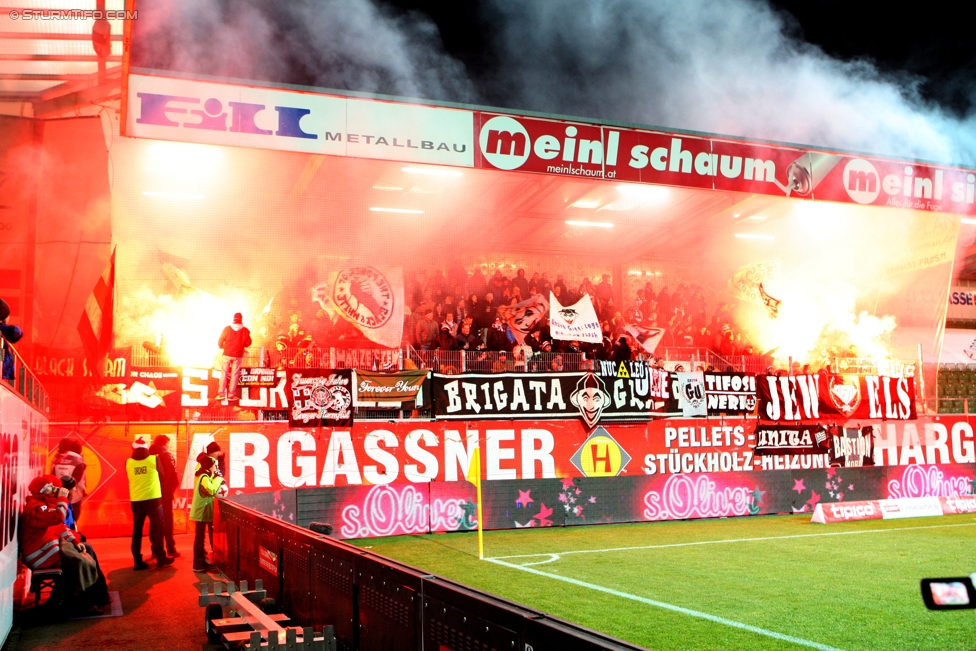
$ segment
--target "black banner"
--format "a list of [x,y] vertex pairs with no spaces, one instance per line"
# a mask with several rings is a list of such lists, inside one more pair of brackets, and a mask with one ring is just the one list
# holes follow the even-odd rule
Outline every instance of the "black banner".
[[180,367],[146,367],[130,366],[123,377],[104,377],[104,383],[98,386],[91,395],[91,403],[94,408],[112,415],[123,415],[134,420],[178,420],[181,416],[181,400],[182,378]]
[[821,454],[827,452],[830,446],[829,436],[824,426],[800,426],[796,427],[782,426],[768,426],[759,424],[755,432],[755,455],[801,454]]
[[706,400],[708,415],[730,414],[741,415],[747,415],[755,412],[756,404],[756,375],[741,373],[720,373],[706,372],[704,376]]
[[595,373],[543,373],[467,374],[460,376],[434,375],[433,384],[435,414],[437,418],[452,419],[501,419],[524,418],[534,419],[579,417],[591,428],[603,418],[648,418],[655,403],[649,396],[651,378],[602,377]]
[[352,369],[288,369],[287,374],[287,385],[291,403],[289,414],[289,424],[293,427],[310,427],[351,426],[353,419],[352,413],[353,399]]

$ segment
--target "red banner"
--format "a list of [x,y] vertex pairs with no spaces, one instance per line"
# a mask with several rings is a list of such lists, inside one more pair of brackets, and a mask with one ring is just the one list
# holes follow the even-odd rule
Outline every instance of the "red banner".
[[762,376],[757,378],[758,415],[761,420],[771,422],[792,423],[825,419],[861,419],[912,420],[917,419],[914,378],[908,377],[900,378],[883,376],[822,374]]

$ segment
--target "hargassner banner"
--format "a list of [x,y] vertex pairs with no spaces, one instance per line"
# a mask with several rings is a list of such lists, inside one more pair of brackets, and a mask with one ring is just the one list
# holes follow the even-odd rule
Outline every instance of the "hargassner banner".
[[469,111],[372,100],[367,100],[279,89],[261,88],[187,79],[134,74],[129,79],[126,136],[343,156],[470,167],[474,164],[474,113]]

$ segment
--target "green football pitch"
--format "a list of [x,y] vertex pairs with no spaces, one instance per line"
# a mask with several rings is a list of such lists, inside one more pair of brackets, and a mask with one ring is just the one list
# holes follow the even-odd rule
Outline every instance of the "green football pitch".
[[971,515],[824,525],[810,524],[810,515],[802,515],[498,531],[485,533],[485,561],[478,561],[476,533],[441,534],[360,540],[354,543],[388,557],[654,650],[723,649],[976,650],[976,617],[973,610],[932,612],[924,609],[918,581],[926,577],[962,576],[976,571],[976,519]]

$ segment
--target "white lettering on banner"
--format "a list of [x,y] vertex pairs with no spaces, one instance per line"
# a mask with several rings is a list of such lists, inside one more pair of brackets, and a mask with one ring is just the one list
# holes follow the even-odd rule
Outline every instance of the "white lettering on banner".
[[962,464],[976,462],[976,448],[972,426],[963,420],[951,424],[951,431],[946,423],[927,421],[919,421],[923,426],[921,434],[914,422],[890,422],[875,426],[875,441],[873,457],[876,465],[896,466],[900,465],[945,463]]
[[[302,486],[314,486],[316,478],[316,461],[314,455],[310,456],[303,455],[294,457],[294,444],[298,442],[301,452],[315,451],[316,445],[314,437],[306,432],[294,431],[287,432],[279,438],[277,446],[277,460],[278,480],[281,485],[288,488],[296,488]],[[299,474],[295,475],[293,470],[296,464],[299,468]]]
[[536,479],[536,465],[540,465],[541,471],[538,478],[556,478],[555,461],[552,454],[556,442],[551,432],[541,429],[524,429],[521,433],[522,479]]
[[230,442],[229,446],[228,483],[230,488],[242,488],[246,486],[246,469],[250,468],[253,473],[253,487],[271,487],[269,464],[266,460],[270,450],[269,440],[261,433],[231,433],[229,438]]
[[865,502],[849,505],[834,503],[830,504],[829,507],[832,518],[838,520],[849,520],[876,519],[879,514],[875,508],[874,503],[870,502]]
[[474,167],[474,115],[472,111],[358,99],[287,90],[213,83],[205,81],[133,74],[129,80],[129,102],[126,132],[128,136],[331,155]]
[[[812,420],[819,419],[819,375],[800,375],[798,376],[764,376],[769,388],[770,401],[766,403],[766,418],[773,421],[788,420]],[[800,399],[796,396],[799,389]]]
[[458,498],[445,500],[435,499],[432,506],[426,502],[424,494],[411,485],[399,487],[381,485],[370,489],[362,505],[347,505],[342,512],[341,534],[343,538],[388,536],[396,534],[425,533],[429,531],[456,531],[463,524],[467,528],[477,527],[477,521],[466,515],[462,506],[466,500]]
[[444,467],[445,481],[458,481],[459,477],[458,470],[461,470],[460,476],[461,480],[467,477],[474,452],[479,446],[478,439],[479,431],[467,429],[464,442],[462,442],[460,432],[456,430],[446,430],[444,438]]
[[399,445],[397,437],[391,432],[384,430],[374,430],[366,435],[364,442],[364,449],[367,456],[383,465],[383,471],[378,470],[377,466],[367,465],[363,467],[363,476],[366,482],[373,484],[388,484],[395,480],[399,472],[399,462],[395,456],[380,446],[381,443],[388,448],[393,448]]
[[500,480],[517,479],[517,468],[501,468],[501,462],[515,459],[515,447],[502,447],[502,442],[515,441],[515,430],[511,429],[501,430],[488,429],[486,433],[485,441],[486,445],[485,457],[486,465],[486,480]]
[[436,456],[421,446],[436,446],[438,442],[436,434],[428,430],[418,429],[407,434],[404,441],[404,447],[407,454],[413,459],[425,465],[421,472],[416,464],[404,464],[404,475],[407,480],[413,482],[429,482],[436,479],[439,469],[438,461]]
[[338,475],[344,476],[348,485],[358,485],[363,484],[351,437],[351,433],[347,431],[332,431],[320,481],[320,486],[334,486]]

